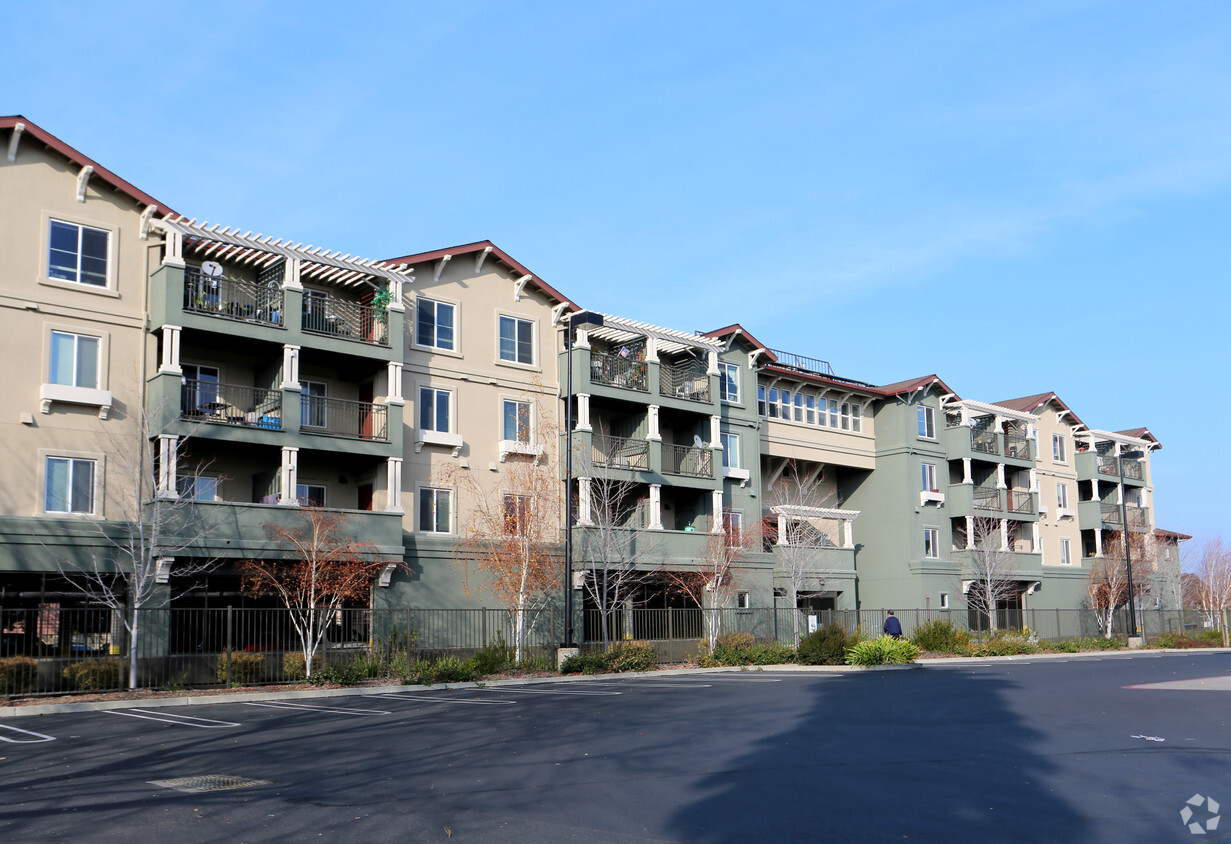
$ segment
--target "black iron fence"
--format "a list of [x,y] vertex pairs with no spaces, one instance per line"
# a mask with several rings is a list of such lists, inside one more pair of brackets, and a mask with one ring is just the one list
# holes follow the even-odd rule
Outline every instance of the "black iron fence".
[[385,309],[329,295],[319,291],[305,291],[301,321],[302,328],[306,331],[381,345],[389,345],[388,315]]
[[628,357],[612,354],[592,352],[590,357],[591,373],[591,381],[595,383],[624,388],[648,393],[648,384],[647,363]]
[[713,478],[713,452],[710,448],[669,444],[663,444],[662,451],[663,472],[671,474],[703,478]]
[[648,441],[630,438],[594,436],[592,450],[592,465],[610,468],[618,468],[648,471],[650,467]]
[[281,428],[282,391],[190,379],[184,379],[181,397],[181,417],[189,420],[227,423],[276,430]]
[[316,396],[304,395],[301,400],[301,428],[310,432],[381,441],[388,441],[388,410],[386,405]]
[[681,398],[694,401],[710,402],[710,379],[703,367],[697,364],[674,365],[663,363],[659,366],[660,380],[660,395]]
[[283,292],[281,286],[276,282],[261,283],[223,277],[212,277],[203,275],[198,267],[185,267],[184,295],[183,306],[185,311],[227,318],[273,325],[283,325]]

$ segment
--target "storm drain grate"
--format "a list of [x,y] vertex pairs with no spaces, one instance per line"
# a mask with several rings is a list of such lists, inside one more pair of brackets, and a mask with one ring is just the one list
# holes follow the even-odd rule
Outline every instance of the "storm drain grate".
[[205,775],[199,776],[152,781],[148,784],[189,793],[197,793],[244,788],[253,786],[270,784],[270,781],[227,775]]

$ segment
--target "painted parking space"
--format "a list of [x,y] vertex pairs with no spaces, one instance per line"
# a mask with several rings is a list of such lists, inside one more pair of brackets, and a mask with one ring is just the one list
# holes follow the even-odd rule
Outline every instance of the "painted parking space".
[[0,741],[16,744],[40,743],[44,742],[55,741],[54,737],[28,730],[4,725],[0,725]]
[[140,709],[118,709],[116,710],[105,710],[103,714],[136,718],[164,723],[172,725],[185,726],[206,729],[221,729],[241,726],[238,722],[221,721],[176,713],[171,713]]
[[247,702],[243,705],[248,706],[295,711],[363,716],[368,715],[391,715],[393,711],[342,707],[335,707],[291,702],[287,701],[268,701],[266,702]]

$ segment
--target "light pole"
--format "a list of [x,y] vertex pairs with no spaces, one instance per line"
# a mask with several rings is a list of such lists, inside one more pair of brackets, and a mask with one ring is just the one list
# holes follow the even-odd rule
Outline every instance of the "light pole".
[[566,431],[566,525],[564,575],[565,620],[564,625],[564,647],[574,647],[572,568],[572,545],[574,521],[573,510],[573,455],[572,451],[573,421],[573,351],[575,330],[603,327],[604,321],[602,314],[590,311],[570,313],[565,341],[567,346]]
[[1144,453],[1140,451],[1131,451],[1118,454],[1118,465],[1122,527],[1122,541],[1126,566],[1129,608],[1130,635],[1135,637],[1139,634],[1136,621],[1134,591],[1131,562],[1129,524],[1127,518],[1126,500],[1124,492],[1124,485],[1123,462],[1125,458],[1132,459],[1140,459]]

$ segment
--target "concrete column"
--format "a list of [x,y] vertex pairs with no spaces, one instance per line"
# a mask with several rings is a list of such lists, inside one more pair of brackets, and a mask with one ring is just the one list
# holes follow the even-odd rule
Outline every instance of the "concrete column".
[[1007,519],[998,519],[1000,537],[1001,549],[1005,550],[1009,550],[1009,545],[1007,523]]
[[593,522],[592,511],[592,482],[590,478],[581,476],[578,480],[578,516],[577,523],[583,525],[591,525]]
[[1007,489],[1005,466],[1003,463],[998,463],[996,467],[997,487],[1001,489]]
[[1032,523],[1032,551],[1039,552],[1040,546],[1040,530],[1038,521],[1037,522]]
[[580,328],[577,328],[575,332],[574,348],[583,348],[587,349],[591,348],[588,338],[588,330]]
[[723,520],[723,494],[721,490],[713,490],[711,494],[712,498],[712,533],[722,533],[724,529]]
[[1123,484],[1118,484],[1116,487],[1116,504],[1119,505],[1124,503],[1124,489]]
[[659,407],[656,405],[649,405],[647,410],[648,414],[648,427],[647,440],[656,441],[661,441],[662,438],[659,429]]
[[402,392],[402,385],[403,363],[395,361],[390,361],[387,365],[387,378],[388,382],[386,389],[387,403],[400,405],[404,404],[404,398]]
[[182,253],[182,237],[179,232],[172,230],[165,232],[166,253],[163,261],[164,265],[180,267],[184,267],[185,263]]
[[974,526],[973,519],[970,515],[965,517],[966,535],[966,549],[970,550],[974,548]]
[[1095,557],[1103,557],[1102,538],[1102,532],[1101,528],[1094,531],[1095,543]]
[[851,549],[855,547],[853,539],[853,519],[842,520],[841,524],[843,531],[843,543],[842,548]]
[[283,379],[281,385],[281,389],[300,389],[299,368],[299,361],[300,347],[296,345],[285,344],[283,348]]
[[711,425],[710,436],[710,446],[713,448],[721,449],[721,420],[719,415],[712,415],[710,418]]
[[718,356],[716,351],[710,350],[707,358],[708,362],[707,375],[715,375],[719,374],[718,363]]
[[164,498],[172,498],[177,496],[177,473],[178,439],[176,435],[158,435],[159,459],[157,490],[158,496]]
[[963,478],[962,483],[967,484],[973,484],[972,471],[972,462],[971,458],[962,458],[963,470]]
[[299,258],[289,257],[286,260],[283,284],[284,289],[303,290],[300,275],[301,267],[301,263]]
[[659,362],[657,340],[655,337],[646,337],[646,363],[655,362]]
[[650,484],[649,491],[650,523],[648,527],[653,530],[662,530],[663,528],[661,513],[661,484]]
[[162,373],[181,375],[182,371],[180,364],[180,346],[182,327],[165,324],[162,328],[162,344],[160,365],[158,371]]
[[1028,470],[1029,474],[1029,486],[1031,491],[1035,493],[1039,493],[1037,470],[1033,467]]
[[575,422],[575,430],[582,431],[591,431],[592,429],[590,418],[590,395],[583,393],[576,393],[577,404]]
[[789,545],[787,527],[788,521],[786,515],[778,514],[777,519],[777,530],[778,534],[776,544],[783,546]]
[[401,486],[402,480],[403,458],[395,457],[388,457],[387,462],[387,495],[386,512],[397,513],[403,513],[402,492]]
[[280,472],[280,491],[279,504],[286,506],[297,506],[298,502],[296,497],[298,472],[297,471],[298,447],[282,447],[281,451],[282,457]]
[[389,281],[390,291],[390,301],[388,305],[389,310],[405,311],[405,307],[403,300],[404,291],[403,290],[403,282],[400,278]]

